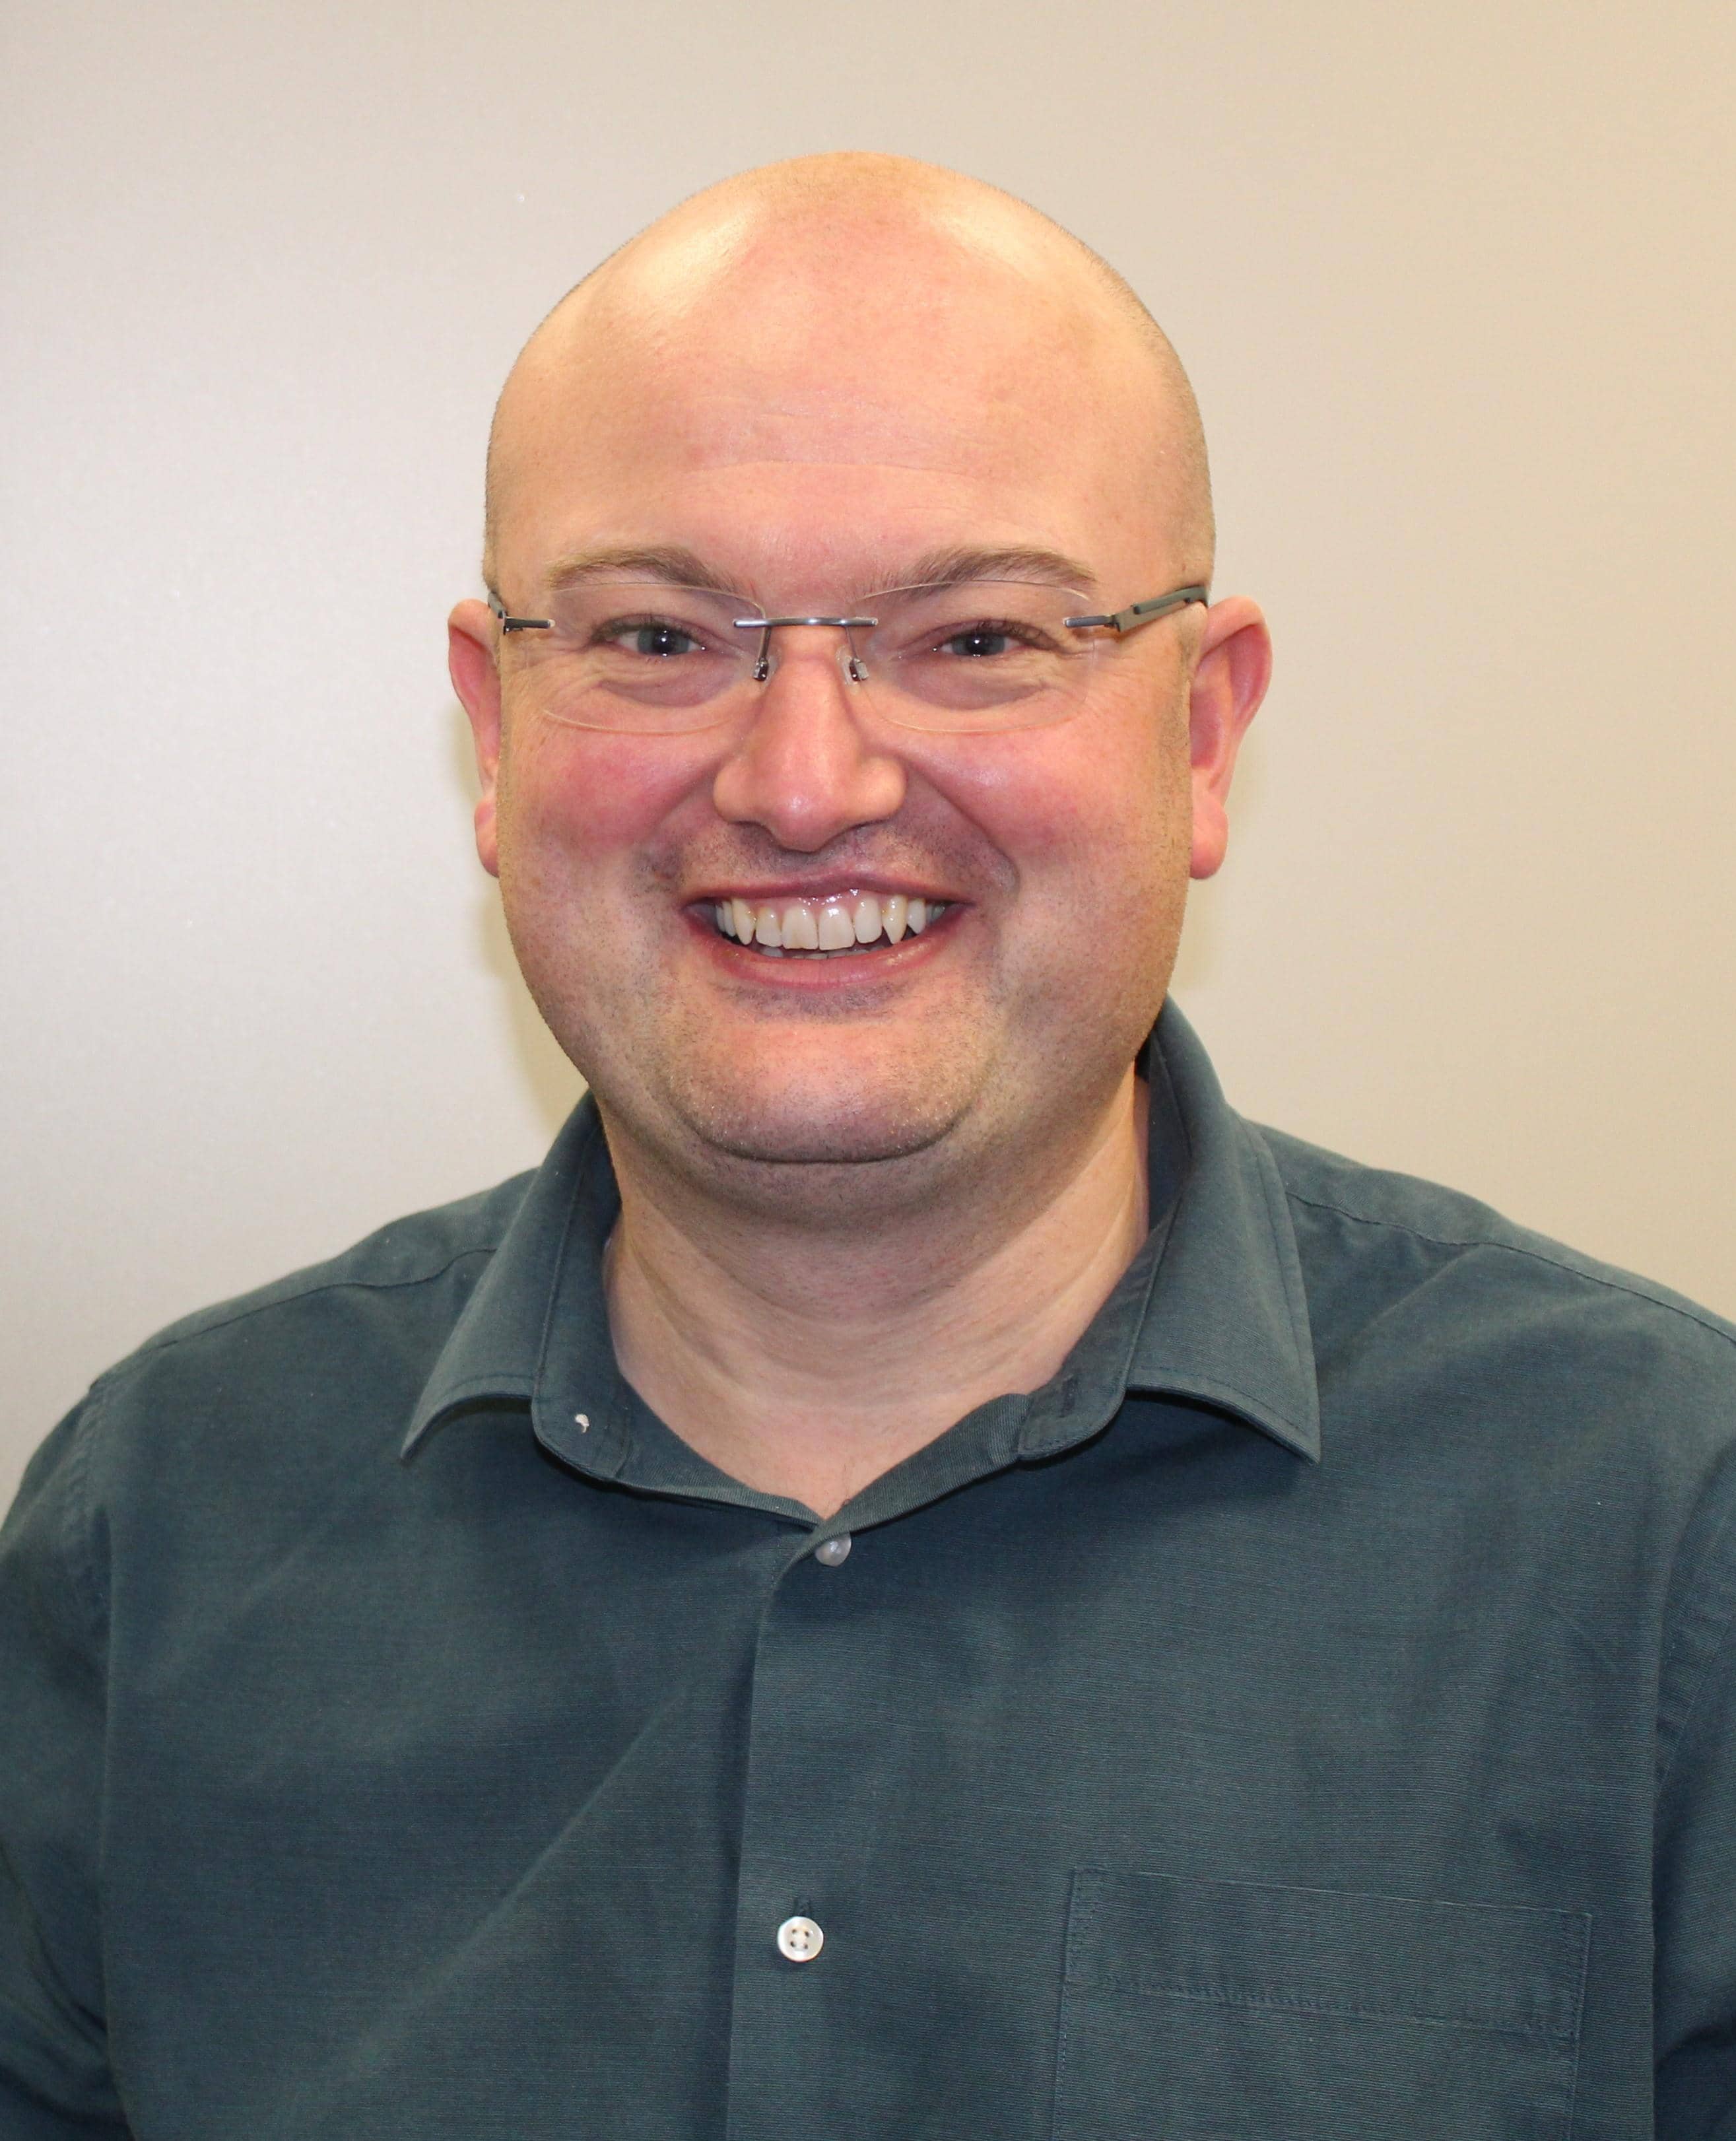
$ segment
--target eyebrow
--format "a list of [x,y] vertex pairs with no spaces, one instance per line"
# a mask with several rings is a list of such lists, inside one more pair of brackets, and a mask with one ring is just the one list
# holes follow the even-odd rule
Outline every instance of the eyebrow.
[[1045,582],[1084,593],[1096,587],[1096,576],[1084,562],[1045,549],[1023,546],[1009,548],[950,548],[929,553],[916,561],[899,585],[960,585],[980,580],[1017,580]]
[[[1086,593],[1095,588],[1097,578],[1088,565],[1064,554],[1038,547],[948,547],[927,553],[863,594],[898,586],[959,586],[985,580],[1010,579],[1042,582]],[[549,568],[548,583],[552,592],[604,577],[627,576],[667,584],[704,588],[722,593],[744,595],[743,590],[685,546],[607,546],[572,553],[557,559]]]
[[741,592],[691,551],[679,546],[615,546],[573,553],[557,559],[549,568],[548,584],[553,592],[595,578],[629,575],[640,579],[733,594]]

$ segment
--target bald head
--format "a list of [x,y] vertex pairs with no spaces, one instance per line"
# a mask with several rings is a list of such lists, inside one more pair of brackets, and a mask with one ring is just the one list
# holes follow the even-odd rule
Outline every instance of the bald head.
[[[1206,580],[1212,567],[1212,520],[1205,445],[1194,398],[1175,352],[1134,292],[1104,260],[1051,219],[993,186],[911,159],[852,153],[802,158],[739,175],[689,199],[619,249],[564,298],[535,331],[512,371],[497,407],[489,447],[484,575],[497,588],[524,502],[548,459],[549,441],[636,394],[666,424],[674,397],[692,396],[695,423],[729,422],[720,386],[732,379],[738,404],[765,407],[764,437],[735,411],[736,451],[788,453],[769,428],[781,415],[812,433],[816,455],[920,457],[922,429],[900,419],[899,405],[951,400],[953,422],[969,420],[972,395],[1006,410],[1021,392],[1077,411],[1081,428],[1115,434],[1117,480],[1137,486],[1168,535],[1177,576]],[[1055,450],[1055,436],[1032,436],[1030,451]]]

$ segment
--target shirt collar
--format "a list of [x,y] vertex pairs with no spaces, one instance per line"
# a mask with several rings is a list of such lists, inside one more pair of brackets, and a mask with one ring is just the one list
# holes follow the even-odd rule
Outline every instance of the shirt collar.
[[1259,1131],[1229,1108],[1202,1045],[1172,1001],[1161,1013],[1148,1051],[1154,1125],[1164,1085],[1185,1149],[1175,1208],[1128,1371],[1129,1389],[1194,1398],[1233,1412],[1298,1454],[1317,1462],[1320,1454],[1319,1395],[1308,1308],[1288,1199],[1270,1149]]
[[588,1092],[565,1123],[446,1340],[416,1405],[404,1445],[406,1454],[436,1422],[456,1413],[504,1400],[535,1401],[546,1373],[558,1310],[577,1280],[590,1276],[598,1313],[565,1334],[564,1350],[603,1354],[613,1363],[601,1287],[601,1257],[619,1201],[598,1114]]
[[[1229,1108],[1202,1046],[1174,1003],[1167,1003],[1148,1042],[1153,1194],[1165,1179],[1178,1184],[1151,1239],[1075,1351],[1084,1376],[1125,1391],[1188,1398],[1227,1410],[1304,1457],[1320,1458],[1319,1395],[1299,1259],[1286,1196],[1266,1141]],[[539,1440],[593,1475],[617,1478],[629,1459],[638,1404],[616,1367],[602,1286],[601,1253],[618,1208],[618,1194],[594,1102],[587,1095],[563,1127],[447,1340],[417,1403],[404,1445],[406,1454],[437,1420],[503,1400],[529,1402]],[[1045,1402],[1020,1400],[1020,1454],[1029,1456],[1076,1439],[1099,1406],[1082,1403],[1070,1361]]]

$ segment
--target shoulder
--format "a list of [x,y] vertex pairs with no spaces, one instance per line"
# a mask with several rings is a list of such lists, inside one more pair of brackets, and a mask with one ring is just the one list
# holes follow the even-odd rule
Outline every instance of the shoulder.
[[337,1255],[185,1316],[160,1331],[100,1379],[97,1387],[138,1373],[164,1356],[219,1351],[226,1341],[242,1346],[264,1333],[366,1312],[369,1297],[396,1297],[405,1315],[414,1317],[419,1307],[440,1312],[426,1297],[443,1291],[467,1292],[477,1267],[494,1253],[535,1177],[529,1171],[483,1192],[391,1221]]
[[113,1561],[148,1567],[192,1566],[219,1552],[249,1550],[268,1536],[278,1546],[371,1476],[386,1477],[416,1397],[535,1178],[527,1174],[477,1195],[394,1221],[333,1258],[178,1320],[104,1373],[32,1459],[5,1528],[0,1561],[41,1551],[72,1573],[66,1594],[98,1625]]
[[332,1258],[177,1320],[99,1377],[81,1408],[86,1438],[102,1453],[99,1469],[113,1485],[172,1477],[180,1464],[221,1469],[232,1460],[274,1473],[342,1457],[361,1440],[391,1449],[458,1318],[500,1244],[534,1176],[526,1174],[475,1196],[393,1221]]
[[1693,1326],[1714,1341],[1716,1352],[1736,1358],[1736,1325],[1668,1287],[1520,1225],[1473,1197],[1419,1177],[1365,1164],[1267,1127],[1252,1125],[1271,1154],[1300,1232],[1320,1245],[1377,1263],[1385,1261],[1419,1273],[1469,1260],[1503,1273],[1507,1286],[1594,1302],[1606,1309],[1633,1302],[1634,1312],[1668,1329]]
[[1600,1675],[1646,1688],[1655,1714],[1658,1774],[1665,1774],[1691,1718],[1715,1736],[1729,1731],[1729,1704],[1714,1690],[1736,1620],[1736,1326],[1669,1288],[1516,1224],[1482,1202],[1418,1178],[1362,1165],[1279,1132],[1257,1130],[1284,1188],[1315,1345],[1326,1451],[1347,1454],[1358,1495],[1374,1496],[1397,1540],[1420,1509],[1456,1576],[1498,1603],[1512,1629],[1563,1628]]
[[1671,1289],[1522,1227],[1477,1199],[1415,1177],[1364,1165],[1263,1127],[1257,1132],[1271,1154],[1286,1197],[1318,1347],[1325,1359],[1398,1351],[1488,1406],[1527,1408],[1534,1417],[1543,1396],[1562,1421],[1668,1425],[1675,1447],[1694,1442],[1704,1454],[1736,1444],[1736,1325]]

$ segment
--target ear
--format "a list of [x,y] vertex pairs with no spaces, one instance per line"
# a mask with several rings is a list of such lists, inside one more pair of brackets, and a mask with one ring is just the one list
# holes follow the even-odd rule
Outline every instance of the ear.
[[1214,874],[1223,861],[1228,838],[1227,797],[1242,739],[1264,697],[1271,672],[1271,647],[1269,632],[1259,608],[1246,597],[1230,597],[1208,608],[1190,690],[1189,714],[1193,800],[1192,877],[1201,880]]
[[449,618],[449,674],[470,724],[480,790],[475,813],[475,841],[479,859],[489,874],[499,876],[496,800],[501,738],[501,702],[499,677],[495,658],[494,621],[486,603],[470,598],[456,604]]

